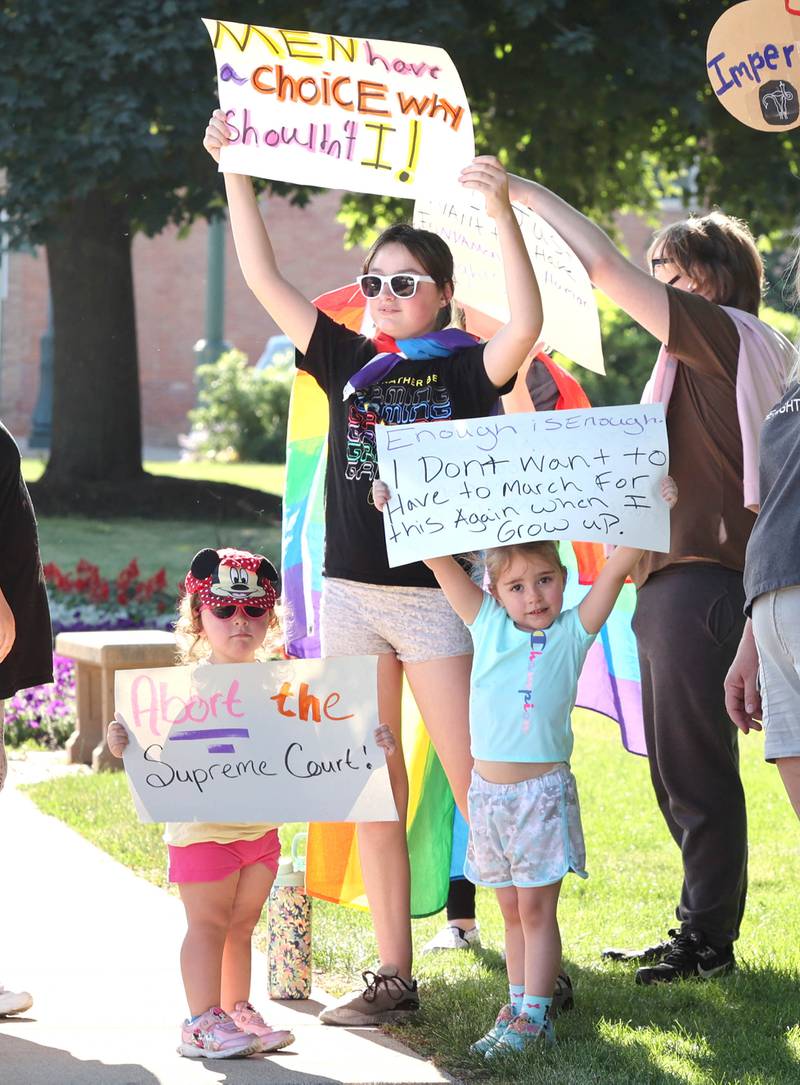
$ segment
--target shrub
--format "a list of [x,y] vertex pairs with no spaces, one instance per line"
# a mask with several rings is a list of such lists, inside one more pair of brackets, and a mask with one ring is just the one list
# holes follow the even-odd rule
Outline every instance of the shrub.
[[239,351],[231,350],[222,355],[217,362],[200,366],[197,371],[199,383],[198,406],[188,413],[192,428],[190,445],[201,454],[213,458],[232,458],[252,462],[276,462],[284,459],[291,380],[291,376],[268,370],[258,370],[248,365],[246,356]]

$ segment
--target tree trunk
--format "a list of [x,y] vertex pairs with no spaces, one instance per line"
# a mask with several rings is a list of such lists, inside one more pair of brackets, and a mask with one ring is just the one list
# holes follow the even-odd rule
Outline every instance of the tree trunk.
[[73,202],[46,246],[54,316],[54,377],[51,457],[43,481],[46,487],[61,487],[102,480],[123,482],[141,477],[141,421],[130,229],[126,208],[110,204],[105,196],[97,192],[82,200]]

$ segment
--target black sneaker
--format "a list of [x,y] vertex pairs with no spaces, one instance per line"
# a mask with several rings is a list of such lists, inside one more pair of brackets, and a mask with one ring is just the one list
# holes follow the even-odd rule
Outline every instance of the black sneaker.
[[735,961],[732,944],[718,948],[709,945],[702,934],[698,931],[689,930],[678,933],[672,940],[671,948],[665,953],[660,962],[650,967],[638,968],[635,978],[637,984],[648,985],[680,979],[697,978],[708,979],[727,973],[735,967]]
[[659,961],[672,949],[674,940],[680,935],[681,931],[673,929],[668,931],[668,939],[640,949],[625,949],[609,947],[603,950],[601,954],[602,959],[623,962],[636,962],[649,963]]
[[574,1009],[574,995],[572,982],[568,974],[562,971],[557,976],[549,1013],[550,1018],[554,1018],[561,1013]]

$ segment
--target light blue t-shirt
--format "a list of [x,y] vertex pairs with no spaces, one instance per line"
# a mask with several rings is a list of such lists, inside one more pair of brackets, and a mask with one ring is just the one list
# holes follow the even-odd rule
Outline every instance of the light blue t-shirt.
[[498,602],[486,592],[480,611],[469,628],[474,644],[470,700],[471,753],[475,759],[514,762],[548,762],[569,761],[573,747],[571,720],[580,673],[588,651],[595,638],[582,627],[577,607],[562,611],[548,629],[530,632],[519,629]]

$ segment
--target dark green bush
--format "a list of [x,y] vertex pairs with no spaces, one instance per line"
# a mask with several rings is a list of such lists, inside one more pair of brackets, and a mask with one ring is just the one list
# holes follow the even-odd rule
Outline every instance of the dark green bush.
[[192,426],[192,445],[199,454],[214,458],[228,458],[251,462],[276,462],[284,459],[291,377],[268,370],[257,370],[248,364],[246,356],[238,350],[230,350],[221,356],[217,362],[200,366],[197,371],[199,383],[198,407],[189,412],[189,420]]

